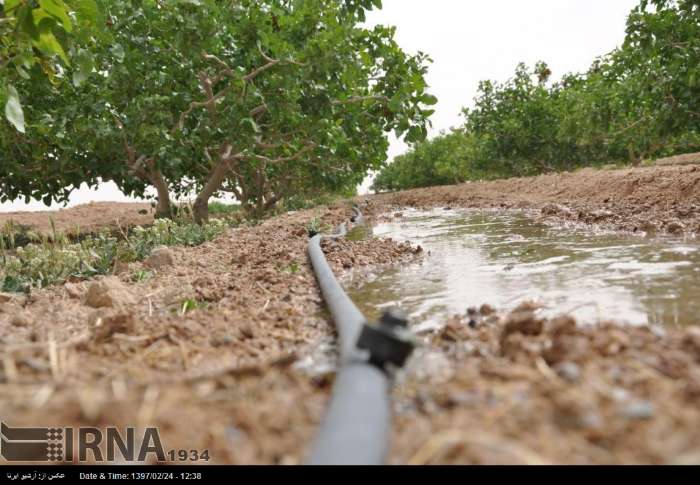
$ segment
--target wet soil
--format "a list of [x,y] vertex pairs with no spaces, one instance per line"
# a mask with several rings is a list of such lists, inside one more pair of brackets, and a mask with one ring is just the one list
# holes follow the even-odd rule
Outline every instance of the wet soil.
[[695,236],[700,232],[700,165],[666,165],[615,170],[600,170],[589,168],[567,173],[560,173],[529,178],[516,178],[485,182],[473,182],[453,186],[435,187],[376,195],[369,199],[376,204],[386,207],[410,207],[425,208],[445,206],[476,208],[496,208],[533,209],[539,212],[542,218],[557,223],[651,235],[664,234]]
[[508,315],[493,315],[489,306],[474,316],[480,320],[476,328],[470,328],[466,318],[454,317],[441,332],[425,337],[425,347],[413,363],[414,371],[396,388],[397,416],[392,459],[396,463],[427,464],[610,464],[651,463],[700,464],[700,438],[696,431],[700,425],[700,328],[656,330],[646,327],[621,327],[615,323],[602,321],[594,326],[578,326],[571,317],[541,318],[530,304],[524,304]]

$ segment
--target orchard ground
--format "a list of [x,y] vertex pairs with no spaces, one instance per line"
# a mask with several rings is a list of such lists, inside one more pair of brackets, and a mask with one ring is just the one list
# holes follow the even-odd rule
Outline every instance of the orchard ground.
[[[258,225],[237,227],[213,241],[194,248],[170,248],[170,257],[120,268],[116,275],[91,281],[77,281],[24,295],[0,294],[0,415],[14,426],[157,426],[168,449],[209,449],[210,463],[302,463],[327,405],[334,372],[323,364],[324,346],[334,338],[306,253],[306,226],[316,217],[329,228],[350,216],[349,204],[341,203],[274,217]],[[533,303],[523,302],[514,309],[493,309],[484,301],[473,329],[460,317],[451,318],[438,332],[420,335],[424,345],[395,389],[395,427],[391,463],[700,463],[700,328],[632,328],[615,325],[614,317],[580,327],[569,317],[542,320]],[[524,208],[553,224],[570,224],[640,233],[694,237],[700,230],[700,167],[691,164],[616,170],[594,170],[383,194],[358,199],[369,218],[391,217],[403,207]],[[386,240],[324,242],[326,253],[338,276],[422,257],[420,249]],[[61,230],[70,230],[73,215],[81,228],[124,222],[149,223],[142,206],[100,204],[90,222],[90,205],[62,211]],[[48,214],[1,215],[42,230]]]

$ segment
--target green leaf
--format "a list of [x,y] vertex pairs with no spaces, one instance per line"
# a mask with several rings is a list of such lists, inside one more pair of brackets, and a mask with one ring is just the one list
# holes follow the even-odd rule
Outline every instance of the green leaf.
[[89,51],[81,48],[75,56],[75,65],[73,73],[73,82],[74,86],[78,87],[86,80],[93,69],[94,65],[93,58]]
[[99,10],[95,0],[79,0],[75,2],[75,8],[79,15],[84,19],[92,23],[96,23],[99,15]]
[[68,15],[68,7],[60,0],[39,0],[40,7],[50,15],[60,21],[61,24],[66,32],[72,32],[73,28],[72,23]]
[[400,93],[395,94],[390,100],[389,104],[389,108],[392,112],[396,113],[401,111],[403,103],[403,101],[402,97]]
[[38,40],[32,41],[37,48],[46,53],[58,55],[66,65],[70,65],[70,62],[63,48],[52,32],[49,23],[45,21],[41,21],[39,28],[39,36]]
[[423,104],[430,105],[434,105],[438,103],[438,99],[434,96],[429,94],[425,94],[421,96],[420,100]]
[[21,2],[21,0],[5,0],[4,3],[4,9],[6,13],[10,12],[18,6]]
[[25,122],[23,110],[20,101],[18,93],[12,85],[7,86],[7,94],[8,98],[5,107],[5,115],[8,121],[21,133],[25,133]]
[[420,141],[424,139],[423,132],[419,126],[412,126],[409,130],[405,138],[406,142],[411,143]]

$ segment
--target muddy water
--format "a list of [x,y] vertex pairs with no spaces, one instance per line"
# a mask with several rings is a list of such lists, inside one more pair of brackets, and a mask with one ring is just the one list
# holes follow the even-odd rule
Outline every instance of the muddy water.
[[421,245],[427,252],[423,261],[371,274],[354,275],[347,286],[351,297],[368,316],[376,317],[383,307],[398,305],[409,313],[418,330],[434,327],[451,315],[465,313],[467,308],[485,303],[506,311],[524,300],[536,300],[547,305],[542,311],[547,315],[569,313],[585,324],[608,319],[635,325],[655,324],[674,325],[697,324],[700,320],[700,244],[675,240],[651,240],[631,236],[609,235],[545,226],[521,213],[441,210],[427,212],[408,210],[403,212],[403,217],[374,226],[375,237],[388,237]]

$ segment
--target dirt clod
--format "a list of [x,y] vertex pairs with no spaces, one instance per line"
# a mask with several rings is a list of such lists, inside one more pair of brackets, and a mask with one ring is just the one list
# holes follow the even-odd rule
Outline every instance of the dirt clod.
[[487,304],[484,304],[480,306],[479,312],[482,316],[486,317],[490,316],[495,313],[495,309],[491,306]]
[[27,327],[31,326],[32,322],[31,317],[25,312],[16,313],[12,318],[10,323],[15,327]]
[[630,344],[629,338],[625,332],[622,329],[614,328],[605,334],[598,334],[594,336],[593,345],[602,355],[608,356],[617,354],[625,350]]
[[85,297],[85,304],[90,307],[95,308],[101,308],[105,307],[116,308],[128,305],[133,304],[135,299],[128,288],[116,277],[105,277],[90,284]]
[[240,334],[243,339],[253,339],[255,336],[255,331],[253,327],[248,323],[245,322],[240,325],[238,330]]
[[82,298],[84,291],[85,291],[82,285],[75,284],[68,282],[63,285],[69,297],[73,298],[78,299]]
[[503,330],[503,335],[504,337],[514,333],[520,333],[526,335],[538,335],[542,332],[544,320],[536,316],[534,311],[530,309],[522,309],[518,308],[507,316],[505,322]]
[[116,333],[129,334],[134,332],[135,326],[133,315],[119,310],[111,309],[103,309],[95,311],[90,317],[89,322],[89,327],[95,340],[99,342],[109,339]]
[[544,357],[547,363],[551,365],[557,364],[566,361],[577,362],[581,362],[587,359],[590,354],[590,347],[588,337],[581,335],[559,334],[553,334],[551,341],[551,346],[544,353]]
[[571,335],[576,333],[577,328],[576,324],[576,320],[572,317],[567,315],[558,316],[548,322],[548,332],[554,336],[558,336],[567,334]]
[[154,249],[144,263],[146,267],[157,270],[172,266],[175,264],[175,256],[173,250],[167,247],[162,246]]

